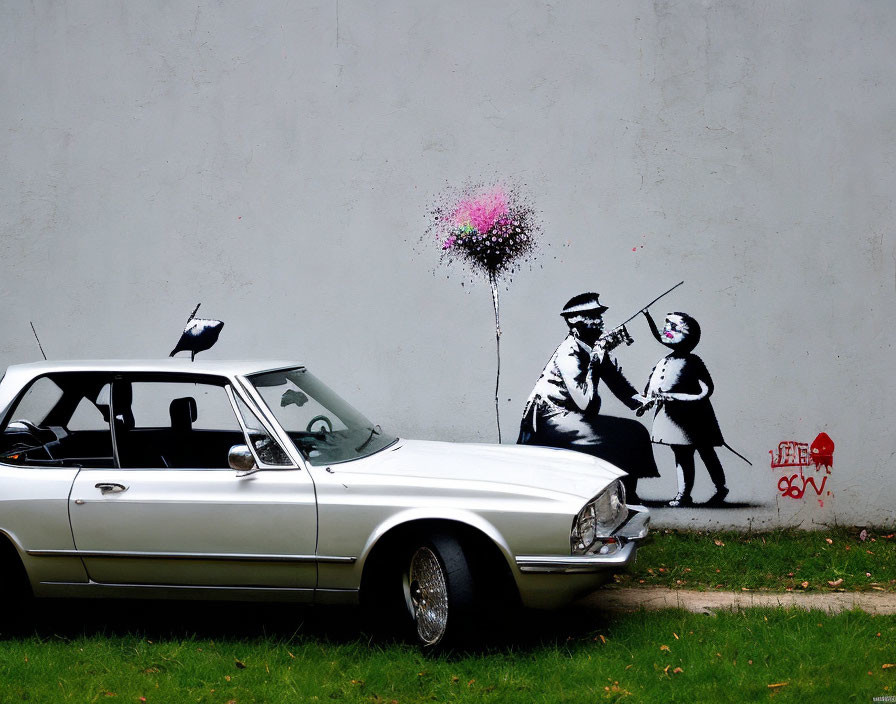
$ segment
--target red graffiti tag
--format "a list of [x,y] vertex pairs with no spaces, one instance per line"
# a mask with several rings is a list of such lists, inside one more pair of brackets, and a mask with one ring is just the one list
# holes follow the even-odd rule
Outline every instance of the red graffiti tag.
[[825,488],[828,476],[823,476],[820,487],[816,484],[814,477],[805,477],[800,474],[795,473],[789,477],[785,475],[780,478],[778,482],[778,488],[781,492],[782,496],[797,499],[802,499],[806,491],[806,487],[810,484],[817,496],[821,495]]
[[809,466],[809,444],[795,441],[783,441],[779,443],[777,450],[777,456],[771,449],[769,452],[772,458],[771,463],[771,468]]
[[[833,465],[834,442],[826,433],[820,432],[811,444],[795,441],[783,441],[779,443],[776,451],[770,450],[772,469],[794,467],[799,469],[799,473],[780,476],[777,486],[783,498],[803,499],[809,485],[819,498],[825,490],[826,481]],[[819,485],[813,477],[804,477],[803,467],[814,466],[816,473],[823,466],[826,471]],[[823,499],[818,499],[820,506],[824,506]],[[832,493],[827,490],[827,496]]]

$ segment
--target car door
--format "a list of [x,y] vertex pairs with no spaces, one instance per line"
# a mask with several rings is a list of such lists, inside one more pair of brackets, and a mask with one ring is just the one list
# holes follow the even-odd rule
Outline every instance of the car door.
[[[111,469],[83,468],[75,480],[70,499],[70,517],[74,541],[92,581],[108,584],[216,588],[261,588],[294,590],[296,600],[311,599],[316,582],[316,508],[313,482],[305,468],[296,466],[246,403],[237,399],[227,379],[186,375],[125,375],[115,378],[112,387],[113,439],[118,467]],[[261,469],[247,475],[228,468],[229,447],[247,444],[246,425],[254,426],[252,448]]]
[[95,373],[66,372],[39,376],[30,382],[14,402],[4,421],[0,441],[0,531],[11,537],[28,554],[28,569],[36,594],[43,593],[45,585],[87,583],[87,575],[75,549],[68,517],[68,502],[73,482],[82,467],[112,467],[114,462],[108,414],[109,376]]

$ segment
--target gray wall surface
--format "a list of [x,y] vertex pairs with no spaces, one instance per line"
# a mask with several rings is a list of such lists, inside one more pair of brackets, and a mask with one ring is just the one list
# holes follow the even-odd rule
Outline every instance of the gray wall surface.
[[[599,291],[614,325],[680,279],[687,282],[652,311],[688,311],[704,328],[698,352],[716,381],[713,404],[727,442],[753,462],[752,468],[726,450],[719,451],[737,509],[658,509],[654,518],[663,525],[768,527],[778,525],[893,524],[896,504],[896,386],[893,375],[896,246],[893,229],[896,176],[896,5],[889,1],[561,2],[525,1],[69,2],[0,1],[0,260],[0,367],[40,357],[28,323],[33,319],[49,358],[163,357],[172,349],[192,306],[227,323],[209,358],[296,357],[388,430],[407,437],[494,442],[494,319],[488,285],[464,271],[440,267],[438,243],[420,240],[433,203],[447,186],[500,179],[522,186],[543,225],[540,257],[502,285],[501,412],[505,443],[514,441],[523,404],[544,364],[566,331],[558,310],[576,292]],[[826,487],[797,498],[783,495],[780,480],[801,470],[771,468],[769,451],[785,440],[809,443],[823,430],[836,442],[833,471],[802,468]],[[629,327],[637,342],[617,353],[629,379],[639,389],[664,353],[639,317]],[[675,471],[668,447],[654,446],[662,477],[640,482],[641,495],[661,501],[675,494]],[[713,491],[698,460],[696,499]],[[632,416],[604,391],[606,412]]]

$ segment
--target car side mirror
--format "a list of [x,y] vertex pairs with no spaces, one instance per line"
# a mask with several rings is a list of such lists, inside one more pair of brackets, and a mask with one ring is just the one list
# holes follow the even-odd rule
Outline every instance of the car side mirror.
[[231,447],[228,453],[228,463],[231,469],[243,472],[246,472],[257,469],[254,457],[251,452],[248,446],[244,444],[238,444]]

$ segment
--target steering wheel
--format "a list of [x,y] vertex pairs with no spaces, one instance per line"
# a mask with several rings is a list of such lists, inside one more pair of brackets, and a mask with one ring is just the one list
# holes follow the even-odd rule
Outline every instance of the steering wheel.
[[306,427],[306,431],[310,433],[315,432],[311,429],[315,423],[319,421],[323,423],[326,427],[326,429],[322,428],[317,432],[324,433],[326,432],[333,433],[333,425],[331,420],[326,415],[317,415],[309,421]]

